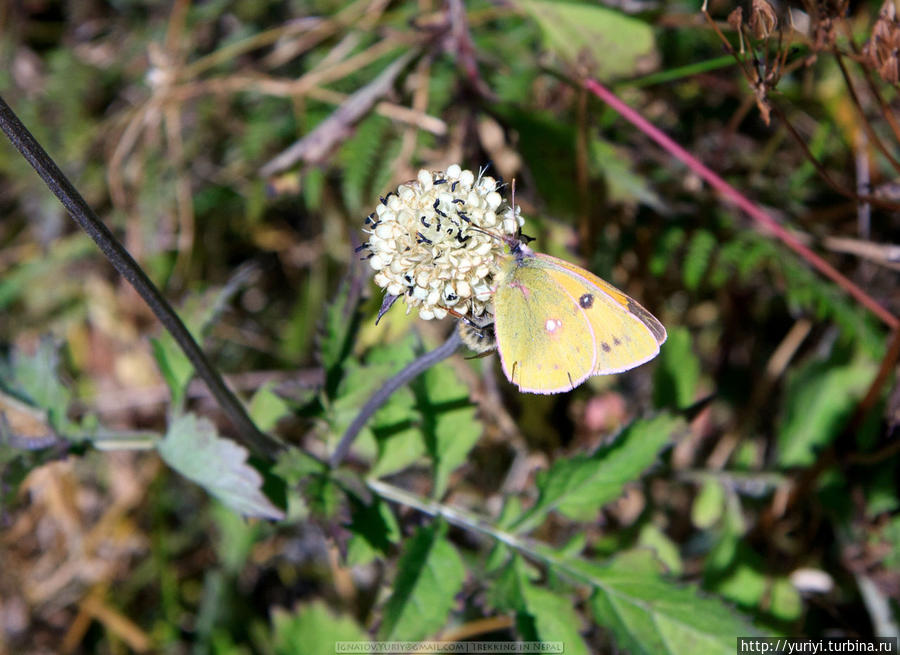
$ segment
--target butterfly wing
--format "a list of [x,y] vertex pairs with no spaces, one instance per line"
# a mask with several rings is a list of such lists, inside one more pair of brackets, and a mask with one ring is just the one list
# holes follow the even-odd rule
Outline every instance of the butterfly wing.
[[574,301],[550,276],[546,267],[530,265],[529,258],[512,262],[501,278],[493,299],[495,315],[494,327],[503,369],[508,379],[524,392],[549,394],[572,389],[590,376],[596,364],[596,349],[593,344],[594,338],[587,318]]
[[501,275],[500,284],[494,296],[496,335],[504,372],[522,391],[538,393],[557,393],[573,388],[592,375],[616,373],[635,367],[655,357],[666,338],[665,329],[655,317],[628,296],[591,273],[562,260],[544,254],[532,254],[513,260]]

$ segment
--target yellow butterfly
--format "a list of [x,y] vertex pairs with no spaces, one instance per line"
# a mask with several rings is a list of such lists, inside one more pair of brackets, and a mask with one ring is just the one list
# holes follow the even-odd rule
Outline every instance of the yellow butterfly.
[[549,394],[572,390],[591,376],[623,372],[646,362],[656,356],[667,337],[665,328],[656,318],[634,300],[590,272],[558,258],[535,252],[516,239],[508,239],[509,253],[495,281],[493,329],[504,373],[523,392]]

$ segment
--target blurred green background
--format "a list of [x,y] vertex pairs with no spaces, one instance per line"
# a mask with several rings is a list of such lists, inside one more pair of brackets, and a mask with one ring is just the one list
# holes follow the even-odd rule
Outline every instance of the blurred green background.
[[[181,363],[153,317],[10,145],[0,148],[0,334],[6,434],[39,435],[49,423],[71,446],[30,452],[0,438],[0,653],[333,653],[336,638],[563,639],[571,652],[732,652],[735,635],[897,636],[900,581],[895,366],[888,328],[792,252],[764,233],[577,82],[593,76],[794,232],[890,312],[900,308],[892,243],[898,232],[898,97],[888,44],[900,31],[889,2],[785,7],[710,4],[715,30],[693,3],[361,1],[175,2],[25,0],[0,6],[0,92],[178,310],[261,425],[298,449],[274,468],[255,461],[289,518],[279,523],[247,520],[198,487],[147,450],[181,430],[228,436],[230,425]],[[399,304],[375,327],[381,296],[354,252],[377,199],[424,168],[438,171],[455,162],[515,184],[533,248],[580,263],[635,297],[666,324],[670,337],[657,361],[626,374],[592,379],[571,394],[522,396],[505,379],[495,358],[449,360],[391,399],[366,431],[345,477],[333,478],[296,453],[324,456],[370,393],[402,365],[442,340],[451,322],[419,322]],[[490,518],[487,531],[475,519],[438,522],[412,509],[425,500]],[[13,396],[45,410],[36,427],[21,421]],[[310,133],[301,155],[278,167],[272,161]],[[214,422],[183,427],[186,408]],[[727,55],[718,28],[741,54]]]

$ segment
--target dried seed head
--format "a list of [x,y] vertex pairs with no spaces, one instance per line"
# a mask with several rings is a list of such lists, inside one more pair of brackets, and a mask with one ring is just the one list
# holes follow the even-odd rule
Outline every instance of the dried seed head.
[[396,192],[389,193],[366,220],[364,231],[371,235],[363,248],[369,251],[367,258],[375,272],[374,281],[390,295],[403,297],[408,306],[418,308],[419,317],[427,320],[446,317],[449,308],[462,315],[476,317],[484,313],[493,296],[493,276],[498,273],[501,258],[505,256],[505,243],[497,236],[516,236],[524,220],[499,196],[495,179],[452,165],[445,171],[420,170],[416,180],[400,185]]
[[766,39],[777,29],[778,21],[776,13],[772,5],[766,0],[752,0],[750,16],[748,23],[753,36],[758,39]]
[[878,71],[883,79],[892,84],[897,84],[900,79],[900,24],[898,20],[896,7],[893,0],[885,0],[869,40],[865,45],[863,51],[871,67]]
[[740,32],[743,22],[743,11],[741,7],[737,7],[728,14],[727,18],[727,22],[736,32]]

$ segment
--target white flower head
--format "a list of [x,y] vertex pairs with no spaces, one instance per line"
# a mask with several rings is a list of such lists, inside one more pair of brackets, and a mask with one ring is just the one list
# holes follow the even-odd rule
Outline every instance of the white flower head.
[[444,318],[450,309],[463,316],[480,317],[492,301],[493,277],[499,272],[500,261],[505,255],[503,237],[517,237],[524,222],[517,208],[511,208],[501,196],[495,179],[481,174],[477,175],[454,164],[443,171],[419,170],[416,180],[400,185],[395,192],[390,192],[367,218],[364,230],[370,236],[362,248],[369,251],[366,257],[375,271],[374,281],[392,296],[403,297],[409,308],[416,307],[422,319]]

